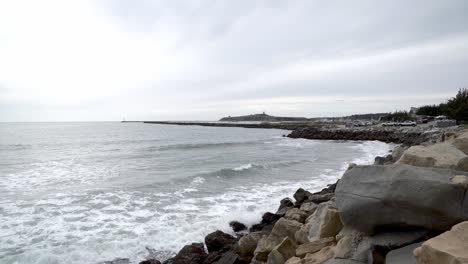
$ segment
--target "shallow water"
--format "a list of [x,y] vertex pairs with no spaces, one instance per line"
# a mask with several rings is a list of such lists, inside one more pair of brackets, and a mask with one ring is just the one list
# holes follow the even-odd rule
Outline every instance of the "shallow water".
[[230,232],[228,222],[235,219],[251,225],[259,220],[263,212],[276,210],[281,198],[292,195],[297,188],[302,187],[311,190],[319,190],[340,177],[349,162],[372,163],[374,156],[388,153],[392,146],[381,142],[333,142],[283,138],[284,130],[185,126],[132,123],[103,122],[99,123],[0,123],[0,263],[95,263],[120,257],[136,262],[148,256],[147,247],[154,249],[160,257],[168,256],[188,243],[202,241],[205,235],[217,229]]

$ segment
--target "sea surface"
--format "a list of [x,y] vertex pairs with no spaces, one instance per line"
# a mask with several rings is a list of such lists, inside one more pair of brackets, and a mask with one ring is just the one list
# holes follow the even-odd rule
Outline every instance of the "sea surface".
[[0,123],[0,263],[96,263],[117,258],[129,258],[133,264],[149,256],[168,257],[188,243],[203,241],[204,236],[217,229],[230,232],[228,221],[237,220],[250,225],[260,220],[263,212],[276,210],[281,199],[292,195],[300,187],[316,191],[337,180],[350,162],[361,164],[371,163],[376,155],[387,154],[393,146],[381,142],[321,141],[284,138],[285,130],[185,126],[108,122],[91,123]]

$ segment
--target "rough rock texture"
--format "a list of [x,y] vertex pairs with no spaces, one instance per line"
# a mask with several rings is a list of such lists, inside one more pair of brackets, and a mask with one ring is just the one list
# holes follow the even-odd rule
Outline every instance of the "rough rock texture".
[[267,237],[269,233],[265,232],[254,232],[240,238],[240,240],[236,243],[235,248],[236,253],[238,253],[243,260],[250,261],[253,256],[259,240],[264,237]]
[[468,155],[468,132],[465,132],[454,139],[453,144],[456,147],[461,151]]
[[191,245],[187,245],[182,248],[182,249],[175,257],[168,260],[163,263],[165,264],[202,264],[204,261],[207,255],[204,249],[204,247],[203,243],[192,243]]
[[205,243],[209,252],[219,251],[220,250],[227,246],[229,246],[233,244],[236,240],[234,237],[219,230],[216,231],[209,234],[205,237]]
[[370,234],[379,229],[398,229],[412,227],[422,227],[430,229],[446,230],[455,224],[468,218],[468,201],[465,196],[466,189],[451,182],[452,178],[457,175],[466,175],[468,173],[446,169],[424,168],[411,166],[403,164],[394,164],[383,166],[357,166],[347,171],[339,182],[336,191],[336,203],[342,220],[345,226],[351,227],[359,231]]
[[276,213],[275,214],[280,216],[284,216],[288,210],[292,209],[294,206],[294,204],[292,200],[288,198],[285,198],[280,201],[280,205]]
[[296,129],[289,134],[288,137],[293,138],[319,139],[334,140],[378,140],[384,142],[390,142],[408,145],[415,145],[420,144],[430,139],[431,135],[427,133],[402,131],[391,128],[387,129],[379,128],[371,129],[367,128],[363,129],[330,129],[315,127],[304,127]]
[[317,252],[312,254],[308,254],[305,256],[303,264],[320,264],[325,262],[330,259],[334,257],[334,247],[332,246],[328,246],[321,249],[321,250]]
[[267,264],[284,264],[287,260],[295,255],[295,251],[297,246],[295,242],[288,237],[286,237],[272,250],[268,256]]
[[315,211],[318,205],[312,202],[305,202],[301,204],[300,209],[301,210],[306,212],[310,214],[313,214]]
[[296,256],[300,257],[304,257],[307,254],[315,253],[316,252],[327,246],[329,246],[334,245],[335,241],[336,240],[332,237],[328,237],[330,238],[325,238],[299,245],[296,250]]
[[310,211],[304,211],[297,208],[293,208],[286,212],[285,218],[290,220],[294,220],[301,223],[304,223],[307,217],[311,214]]
[[333,202],[329,201],[330,202],[323,203],[318,206],[314,213],[307,218],[304,225],[296,232],[295,237],[296,241],[301,244],[316,240],[322,238],[335,236],[339,232],[342,227],[341,221],[339,217],[338,213]]
[[468,263],[468,221],[466,221],[453,226],[451,230],[446,232],[423,243],[422,246],[414,250],[415,257],[420,263],[429,264],[444,263],[457,264]]
[[376,263],[376,258],[383,260],[386,253],[390,250],[394,249],[413,243],[426,237],[428,231],[422,230],[417,231],[395,232],[389,232],[377,234],[371,237],[365,236],[361,233],[354,230],[348,230],[350,229],[341,231],[345,234],[340,234],[341,239],[339,240],[335,250],[335,258],[340,259],[346,259],[366,263]]
[[308,197],[311,193],[301,188],[299,188],[295,193],[293,196],[296,201],[296,204],[302,204]]
[[293,257],[289,259],[284,263],[287,264],[303,264],[303,259],[297,257]]
[[295,241],[294,235],[302,226],[302,224],[296,221],[292,220],[288,220],[282,217],[275,225],[273,229],[268,237],[264,237],[260,239],[254,253],[254,259],[258,261],[266,261],[268,256],[272,249],[282,241],[285,237],[289,237],[291,240]]
[[407,164],[415,166],[427,167],[448,168],[454,169],[463,170],[464,165],[464,159],[468,156],[449,142],[442,143],[426,146],[418,145],[420,146],[414,146],[406,150],[398,162],[399,163]]
[[385,165],[393,163],[393,156],[390,154],[386,156],[379,156],[375,157],[374,164],[375,165]]
[[309,195],[306,201],[311,202],[318,204],[331,200],[334,196],[334,194],[332,193],[327,193],[323,194],[315,194]]
[[329,237],[334,237],[340,231],[343,226],[340,217],[336,208],[334,208],[332,203],[328,203],[324,204],[320,204],[319,206],[312,216],[307,220],[310,226],[308,234],[308,240],[311,241],[318,239]]

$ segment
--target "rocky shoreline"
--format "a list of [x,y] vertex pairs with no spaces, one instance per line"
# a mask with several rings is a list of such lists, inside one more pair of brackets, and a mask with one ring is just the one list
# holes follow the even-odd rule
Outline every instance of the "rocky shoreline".
[[[396,141],[405,144],[397,147],[388,157],[377,157],[374,165],[359,166],[351,164],[340,180],[315,193],[300,189],[293,195],[294,199],[283,198],[276,213],[266,212],[262,217],[261,222],[248,228],[243,223],[231,222],[235,237],[218,230],[206,236],[204,243],[195,243],[185,246],[173,257],[162,262],[155,259],[144,260],[139,264],[208,264],[212,263],[225,264],[263,263],[272,264],[316,264],[321,263],[336,264],[383,263],[468,263],[468,131],[458,130],[456,131],[441,131],[426,138],[414,140],[421,135],[412,135],[413,139]],[[372,136],[380,137],[378,133]]]

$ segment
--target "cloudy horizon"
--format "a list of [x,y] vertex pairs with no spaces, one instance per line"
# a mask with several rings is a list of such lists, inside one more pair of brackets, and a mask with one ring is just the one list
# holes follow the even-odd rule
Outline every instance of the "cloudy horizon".
[[468,87],[468,16],[468,2],[461,0],[437,1],[370,1],[220,1],[208,0],[186,1],[130,1],[126,0],[84,1],[0,1],[0,121],[90,121],[147,120],[216,120],[222,117],[265,112],[273,115],[315,117],[408,110],[412,106],[439,103],[454,95],[461,87]]

